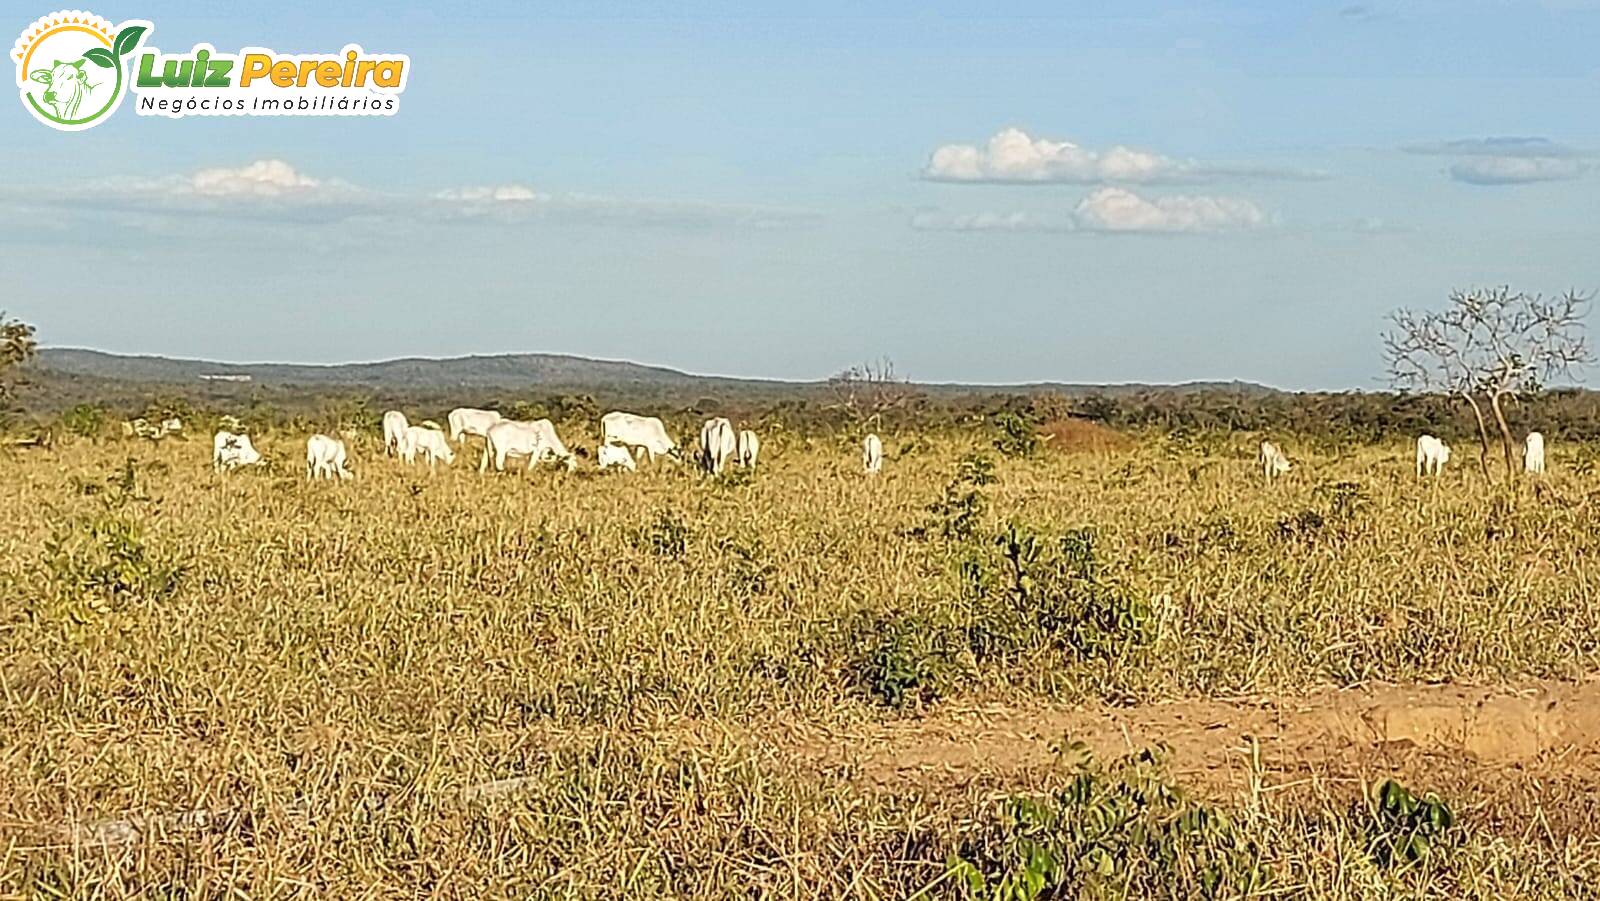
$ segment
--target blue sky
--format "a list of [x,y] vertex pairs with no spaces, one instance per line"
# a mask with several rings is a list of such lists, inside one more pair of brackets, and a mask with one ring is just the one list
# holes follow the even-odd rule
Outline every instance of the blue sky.
[[[728,374],[811,379],[885,354],[914,379],[994,382],[1246,379],[1292,388],[1375,387],[1382,317],[1394,307],[1437,304],[1452,287],[1499,282],[1537,291],[1600,287],[1600,56],[1600,0],[958,4],[579,4],[324,4],[285,0],[271,16],[210,3],[95,3],[99,16],[153,21],[149,43],[170,53],[204,41],[226,50],[254,44],[285,52],[334,52],[346,42],[411,55],[411,79],[393,118],[142,118],[126,103],[109,122],[83,133],[53,133],[16,108],[0,118],[0,200],[14,237],[0,244],[1,306],[37,324],[45,343],[232,360],[334,361],[515,351],[567,352]],[[54,7],[13,14],[15,32]]]

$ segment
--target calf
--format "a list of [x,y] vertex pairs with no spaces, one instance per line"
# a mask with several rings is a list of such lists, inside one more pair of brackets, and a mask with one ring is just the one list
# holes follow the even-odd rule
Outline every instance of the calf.
[[1526,473],[1538,475],[1544,474],[1546,469],[1545,456],[1545,443],[1544,438],[1540,432],[1535,431],[1528,434],[1525,441],[1524,468]]
[[746,429],[738,432],[736,444],[735,460],[739,466],[747,468],[755,468],[760,448],[760,442],[756,433],[751,430]]
[[883,451],[881,439],[874,433],[867,436],[863,443],[863,452],[864,472],[869,475],[875,475],[881,471],[883,459]]
[[1435,436],[1425,434],[1416,440],[1416,471],[1419,478],[1425,475],[1441,475],[1445,465],[1450,459],[1451,449]]
[[425,457],[430,471],[434,471],[439,461],[449,465],[453,463],[455,455],[442,431],[418,426],[409,426],[402,432],[399,444],[401,457],[407,465],[413,464],[419,452]]
[[350,479],[354,476],[347,467],[347,452],[345,442],[319,433],[308,439],[306,459],[308,479]]
[[1265,480],[1269,482],[1289,472],[1292,467],[1286,456],[1278,446],[1271,441],[1263,440],[1260,445],[1258,461],[1262,468]]
[[637,465],[632,453],[628,448],[622,446],[602,444],[597,450],[597,462],[600,469],[618,468],[630,471],[636,471]]

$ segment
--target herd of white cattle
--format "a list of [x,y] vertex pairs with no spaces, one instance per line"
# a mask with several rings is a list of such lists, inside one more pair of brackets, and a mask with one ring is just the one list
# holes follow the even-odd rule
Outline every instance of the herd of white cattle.
[[[553,423],[547,419],[528,421],[511,420],[496,411],[458,407],[447,416],[448,433],[430,420],[414,425],[399,411],[387,411],[381,420],[385,453],[397,457],[409,465],[424,461],[431,471],[455,461],[455,446],[465,447],[471,436],[484,441],[478,469],[504,471],[513,458],[526,459],[529,470],[548,462],[575,471],[578,461],[557,434]],[[617,411],[601,417],[601,441],[595,456],[598,469],[636,471],[641,461],[650,464],[661,458],[679,461],[687,459],[660,419]],[[736,429],[729,419],[718,417],[706,420],[690,460],[708,474],[719,475],[730,465],[754,470],[762,443],[751,429]],[[343,439],[316,433],[306,443],[306,476],[310,479],[353,479],[348,448]],[[224,428],[214,435],[212,463],[218,472],[266,463],[246,433]],[[869,434],[863,442],[863,470],[868,476],[880,473],[883,463],[883,445],[877,434]]]
[[[1416,440],[1416,475],[1420,478],[1427,476],[1440,476],[1451,457],[1451,448],[1437,437],[1425,434]],[[1291,463],[1281,448],[1270,440],[1262,440],[1257,458],[1266,481],[1270,482],[1288,473],[1291,468]],[[1524,444],[1523,465],[1525,473],[1538,475],[1546,472],[1545,441],[1541,432],[1534,431],[1527,435]]]

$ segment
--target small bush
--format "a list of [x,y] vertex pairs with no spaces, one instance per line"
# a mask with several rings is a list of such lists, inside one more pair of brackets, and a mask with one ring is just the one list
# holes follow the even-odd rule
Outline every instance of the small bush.
[[106,412],[101,406],[90,404],[79,404],[61,415],[61,427],[68,433],[84,439],[94,439],[103,435],[106,422]]
[[1009,457],[1031,457],[1037,454],[1041,443],[1035,424],[1017,413],[1008,411],[1004,411],[994,415],[992,423],[996,433],[992,445],[1003,454]]
[[980,489],[994,482],[994,465],[992,459],[980,454],[970,454],[958,462],[956,474],[946,486],[940,499],[929,505],[928,509],[935,519],[930,528],[918,530],[924,534],[932,530],[946,539],[957,541],[970,541],[976,536],[988,502]]
[[1452,842],[1457,831],[1454,815],[1447,803],[1431,792],[1418,796],[1394,780],[1383,780],[1374,787],[1365,806],[1357,809],[1355,819],[1366,826],[1367,849],[1374,861],[1385,867],[1424,861],[1436,850]]
[[947,694],[959,680],[961,669],[958,659],[959,636],[949,627],[938,624],[925,617],[896,612],[863,612],[856,617],[846,632],[846,646],[855,650],[849,668],[856,688],[886,706],[899,707],[928,704]]
[[1070,748],[1081,758],[1077,775],[1063,789],[1044,797],[1018,797],[1006,801],[997,824],[959,849],[952,866],[960,897],[996,901],[1022,899],[1125,897],[1207,898],[1246,896],[1269,888],[1274,878],[1255,839],[1221,811],[1190,799],[1167,778],[1160,756],[1148,750],[1101,767],[1077,744]]

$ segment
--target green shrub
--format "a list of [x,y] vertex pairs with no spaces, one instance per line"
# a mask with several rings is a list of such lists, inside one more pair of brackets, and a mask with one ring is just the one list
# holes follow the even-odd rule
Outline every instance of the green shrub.
[[1075,777],[1063,788],[1045,797],[1015,797],[1005,803],[997,823],[962,845],[951,865],[959,897],[999,901],[1060,898],[1122,898],[1133,897],[1198,898],[1239,897],[1270,888],[1274,877],[1255,838],[1219,810],[1192,800],[1168,779],[1158,753],[1147,750],[1100,767],[1079,744],[1070,749],[1082,759]]

